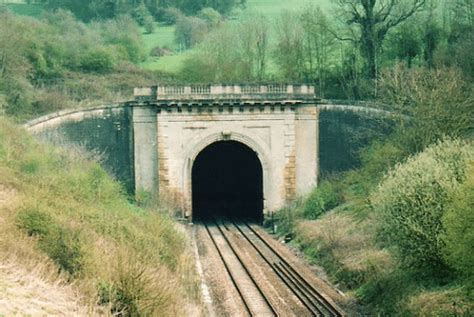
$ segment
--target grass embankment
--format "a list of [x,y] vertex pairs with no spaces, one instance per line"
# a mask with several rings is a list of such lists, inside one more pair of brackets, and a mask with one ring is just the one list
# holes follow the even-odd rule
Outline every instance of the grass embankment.
[[[89,155],[78,149],[60,149],[37,143],[26,132],[0,117],[0,283],[0,298],[11,298],[10,305],[0,307],[0,314],[10,314],[34,312],[42,314],[59,314],[74,311],[78,313],[117,313],[122,311],[127,315],[185,315],[190,302],[197,298],[197,286],[194,274],[193,263],[189,255],[185,236],[178,231],[173,221],[153,208],[143,209],[131,204],[120,184],[113,180]],[[40,284],[44,286],[42,294],[25,295],[25,285],[20,278],[17,284],[5,278],[9,267],[16,267],[19,276],[24,271],[33,271],[33,278],[26,278],[31,285]],[[40,307],[50,307],[49,310],[35,310],[36,303]],[[63,294],[64,299],[54,294]]]
[[[421,153],[408,158],[403,164],[395,166],[386,176],[378,180],[376,186],[369,184],[375,177],[368,181],[363,168],[324,182],[307,197],[292,207],[282,211],[279,221],[280,234],[292,234],[296,244],[310,260],[324,267],[333,281],[363,304],[363,313],[372,315],[441,316],[466,316],[474,313],[472,257],[474,218],[474,145],[468,142],[446,141],[432,146]],[[365,188],[370,188],[367,195],[361,194],[359,185],[365,182]]]

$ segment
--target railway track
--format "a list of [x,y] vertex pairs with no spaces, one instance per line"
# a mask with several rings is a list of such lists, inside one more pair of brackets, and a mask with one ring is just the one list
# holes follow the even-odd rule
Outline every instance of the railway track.
[[[282,307],[271,302],[276,298],[266,294],[268,289],[259,283],[258,277],[254,276],[255,268],[250,267],[256,264],[247,262],[239,255],[243,253],[242,248],[247,248],[246,252],[252,251],[261,259],[266,271],[274,274],[288,294],[292,294],[307,311],[306,315],[319,316],[343,316],[343,313],[307,281],[301,273],[290,263],[251,225],[245,222],[215,221],[211,223],[205,223],[204,225],[237,291],[241,297],[247,312],[250,316],[279,316],[278,307]],[[279,301],[286,301],[281,297]],[[240,239],[237,244],[235,239]]]
[[244,305],[245,309],[250,316],[278,316],[278,315],[268,299],[230,242],[222,230],[219,224],[215,223],[215,225],[205,224],[204,225],[230,277],[232,282],[240,296]]

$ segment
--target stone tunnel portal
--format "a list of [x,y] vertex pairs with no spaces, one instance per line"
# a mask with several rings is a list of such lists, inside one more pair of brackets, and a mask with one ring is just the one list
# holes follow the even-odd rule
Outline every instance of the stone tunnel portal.
[[250,148],[242,143],[235,141],[218,141],[206,147],[196,158],[192,168],[192,194],[193,220],[209,220],[213,218],[228,218],[252,221],[261,221],[263,217],[263,176],[262,165],[256,153]]

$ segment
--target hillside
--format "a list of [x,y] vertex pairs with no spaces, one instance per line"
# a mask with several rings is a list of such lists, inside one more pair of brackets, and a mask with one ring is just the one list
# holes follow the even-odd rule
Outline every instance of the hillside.
[[[248,0],[245,9],[236,9],[234,13],[230,18],[231,23],[245,19],[249,15],[255,14],[265,17],[268,21],[271,29],[273,29],[277,19],[285,12],[299,12],[306,6],[310,4],[318,6],[325,10],[330,10],[332,6],[331,1],[325,0],[312,1],[304,0],[292,0],[288,1],[280,0]],[[181,51],[177,50],[173,54],[157,58],[149,56],[146,62],[140,65],[145,69],[162,71],[174,74],[177,74],[185,61],[190,57],[193,52],[192,50]],[[177,49],[174,39],[175,26],[165,26],[158,23],[156,29],[153,34],[147,34],[143,33],[143,38],[147,46],[148,53],[154,46],[167,47],[172,48],[173,50]]]
[[198,292],[194,275],[194,262],[191,258],[186,238],[173,221],[153,207],[141,208],[131,204],[120,185],[109,177],[90,155],[77,148],[59,149],[34,141],[27,133],[4,118],[0,119],[0,314],[40,315],[93,312],[101,313],[116,313],[153,315],[158,312],[170,315],[184,315],[196,300]]

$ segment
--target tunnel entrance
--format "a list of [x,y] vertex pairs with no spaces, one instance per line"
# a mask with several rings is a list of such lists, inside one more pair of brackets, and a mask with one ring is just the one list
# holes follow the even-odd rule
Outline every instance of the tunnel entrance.
[[256,153],[249,147],[239,142],[233,141],[220,141],[210,145],[200,152],[195,161],[192,168],[192,196],[193,220],[209,220],[213,218],[228,218],[260,222],[263,218],[263,173],[261,163]]

